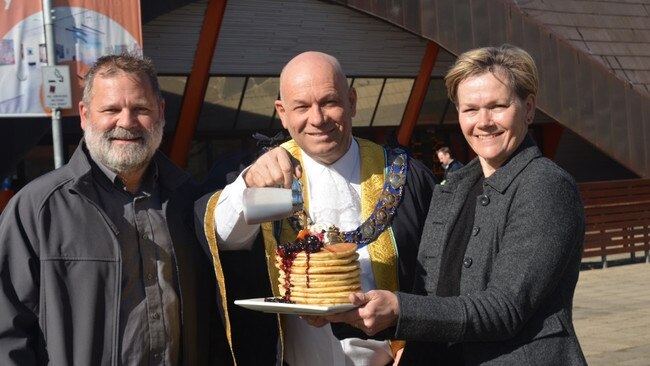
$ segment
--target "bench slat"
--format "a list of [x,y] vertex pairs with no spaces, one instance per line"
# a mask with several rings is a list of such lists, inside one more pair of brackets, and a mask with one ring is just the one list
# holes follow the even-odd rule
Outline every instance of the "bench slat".
[[631,245],[635,246],[639,245],[644,246],[650,246],[650,241],[646,240],[635,240],[636,238],[621,238],[614,240],[597,240],[586,242],[584,244],[584,248],[595,248],[605,246],[617,246],[624,245],[628,246]]
[[585,238],[583,258],[594,257],[601,257],[606,266],[606,256],[625,253],[634,254],[638,252],[644,252],[647,257],[650,247],[650,179],[634,179],[611,181],[582,183],[578,185],[585,208]]

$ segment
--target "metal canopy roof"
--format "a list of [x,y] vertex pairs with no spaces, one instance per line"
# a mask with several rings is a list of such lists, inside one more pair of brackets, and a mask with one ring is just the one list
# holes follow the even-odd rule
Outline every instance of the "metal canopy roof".
[[333,0],[333,2],[368,13],[433,41],[455,55],[476,47],[509,43],[527,49],[537,62],[540,74],[540,89],[538,97],[538,108],[591,143],[626,167],[643,177],[650,177],[650,0],[626,1],[611,1],[471,0],[394,0],[382,2],[371,0]]

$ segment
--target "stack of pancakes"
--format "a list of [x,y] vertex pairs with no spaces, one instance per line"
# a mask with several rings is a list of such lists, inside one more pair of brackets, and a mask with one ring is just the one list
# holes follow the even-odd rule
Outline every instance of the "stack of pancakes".
[[301,251],[295,254],[293,260],[276,255],[276,267],[280,269],[279,284],[280,295],[286,300],[299,304],[322,305],[332,305],[349,303],[349,293],[360,292],[361,288],[360,281],[360,265],[358,260],[357,247],[356,243],[337,243],[324,246],[320,251],[312,253]]

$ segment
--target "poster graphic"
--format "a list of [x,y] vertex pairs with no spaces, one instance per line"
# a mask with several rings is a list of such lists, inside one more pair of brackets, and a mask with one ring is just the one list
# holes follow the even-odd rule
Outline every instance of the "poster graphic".
[[[53,23],[55,43],[56,65],[69,65],[72,82],[72,108],[63,110],[63,115],[78,115],[77,105],[82,93],[83,77],[91,65],[102,55],[127,52],[134,53],[141,53],[142,38],[139,1],[123,0],[52,0],[52,7],[55,17]],[[27,114],[31,115],[40,114],[46,115],[49,110],[46,106],[42,89],[43,82],[41,68],[48,64],[41,1],[24,1],[12,0],[4,8],[0,7],[0,86],[0,116]]]
[[15,64],[15,60],[13,40],[9,39],[2,39],[0,42],[0,66],[5,65],[11,65]]

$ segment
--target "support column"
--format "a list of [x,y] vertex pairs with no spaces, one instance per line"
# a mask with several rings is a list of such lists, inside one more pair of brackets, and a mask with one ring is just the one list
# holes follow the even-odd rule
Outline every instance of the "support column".
[[182,168],[186,166],[192,141],[205,95],[209,79],[209,73],[219,33],[228,0],[209,0],[202,26],[191,72],[187,82],[170,154],[170,159]]
[[398,130],[397,137],[398,142],[404,146],[408,146],[422,106],[427,93],[432,71],[438,56],[439,47],[434,41],[428,41],[419,72],[410,95],[403,117]]

